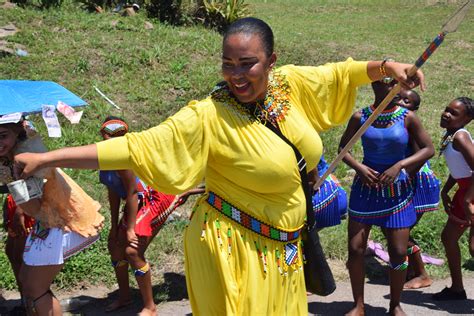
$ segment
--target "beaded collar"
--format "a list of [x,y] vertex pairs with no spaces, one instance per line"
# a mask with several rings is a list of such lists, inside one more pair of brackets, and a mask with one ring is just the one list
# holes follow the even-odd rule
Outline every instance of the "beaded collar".
[[[399,106],[397,106],[391,109],[383,111],[376,119],[372,124],[379,126],[386,127],[396,122],[404,119],[408,112],[406,109]],[[366,119],[373,113],[375,109],[373,105],[362,109],[362,116]]]
[[452,142],[454,138],[454,134],[452,132],[451,134],[447,132],[443,135],[443,136],[441,140],[440,146],[440,150],[439,155],[441,155],[446,149],[448,145],[448,144]]
[[253,103],[245,104],[241,103],[232,93],[226,82],[222,82],[215,86],[210,94],[213,99],[226,105],[238,110],[239,113],[242,114],[252,121],[256,121],[265,125],[267,121],[276,127],[280,121],[283,121],[291,105],[289,101],[290,89],[289,85],[284,75],[279,71],[277,70],[270,73],[266,96],[264,100],[260,100]]

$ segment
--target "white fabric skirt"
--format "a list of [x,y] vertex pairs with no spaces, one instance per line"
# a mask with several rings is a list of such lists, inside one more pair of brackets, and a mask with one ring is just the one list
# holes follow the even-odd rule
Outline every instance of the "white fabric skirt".
[[38,221],[28,236],[25,246],[23,257],[24,263],[31,266],[62,265],[66,259],[74,255],[84,249],[90,246],[99,239],[99,234],[90,237],[86,237],[74,232],[66,232],[62,229],[58,228],[43,228]]

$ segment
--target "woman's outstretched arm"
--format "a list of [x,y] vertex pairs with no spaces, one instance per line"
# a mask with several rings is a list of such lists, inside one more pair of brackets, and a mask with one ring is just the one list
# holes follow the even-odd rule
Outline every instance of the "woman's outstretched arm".
[[84,169],[98,169],[99,167],[97,148],[96,144],[75,147],[68,147],[44,153],[25,153],[19,154],[14,157],[14,174],[16,178],[27,178],[33,176],[34,173],[43,168],[54,167]]

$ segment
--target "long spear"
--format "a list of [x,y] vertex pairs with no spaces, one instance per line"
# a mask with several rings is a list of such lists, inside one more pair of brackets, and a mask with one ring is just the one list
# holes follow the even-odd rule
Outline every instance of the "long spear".
[[[353,136],[331,164],[323,176],[319,178],[314,186],[314,190],[320,187],[324,181],[340,162],[367,129],[371,125],[397,94],[401,91],[401,87],[399,83],[397,83],[379,105],[373,112],[372,114],[358,130]],[[416,72],[426,61],[440,45],[443,41],[446,35],[449,33],[455,32],[467,13],[469,9],[473,4],[474,0],[470,0],[457,10],[457,11],[443,26],[441,31],[421,55],[415,63],[409,70],[407,76],[410,77],[414,76]]]

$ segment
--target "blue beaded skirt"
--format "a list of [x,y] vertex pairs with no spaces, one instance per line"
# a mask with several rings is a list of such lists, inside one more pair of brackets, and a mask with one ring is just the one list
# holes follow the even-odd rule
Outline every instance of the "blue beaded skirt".
[[413,199],[413,203],[417,214],[426,213],[424,212],[434,211],[438,209],[440,198],[440,182],[433,172],[430,168],[429,162],[426,162],[416,175],[414,179],[414,184],[415,190]]
[[316,219],[316,228],[322,228],[335,226],[341,223],[341,217],[345,216],[347,212],[347,195],[344,189],[343,189],[334,175],[330,174],[324,181],[319,190],[314,193],[312,198],[313,208]]
[[[413,202],[414,188],[412,182],[405,171],[402,170],[395,182],[389,185],[368,186],[363,184],[358,175],[355,176],[351,191],[349,203],[349,213],[350,219],[362,223],[369,225],[375,225],[384,228],[405,228],[410,227],[416,223],[416,214]],[[381,165],[370,165],[371,168],[381,173],[391,166]]]

